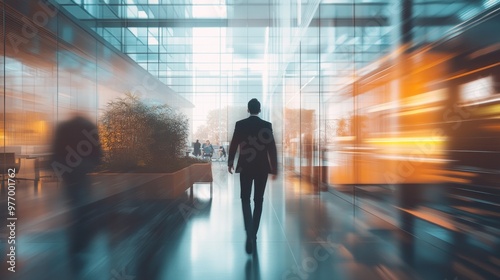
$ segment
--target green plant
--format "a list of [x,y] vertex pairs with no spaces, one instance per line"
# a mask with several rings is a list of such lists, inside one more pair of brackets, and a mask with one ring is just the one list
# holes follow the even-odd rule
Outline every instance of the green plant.
[[104,161],[103,168],[110,171],[135,171],[154,172],[171,171],[179,166],[180,157],[183,155],[184,147],[187,138],[188,128],[187,117],[166,105],[148,105],[141,101],[138,97],[127,93],[125,97],[109,102],[100,123],[101,140],[104,152]]

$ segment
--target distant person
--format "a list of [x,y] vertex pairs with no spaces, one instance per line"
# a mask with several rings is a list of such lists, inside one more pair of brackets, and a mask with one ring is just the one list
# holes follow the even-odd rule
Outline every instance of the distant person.
[[100,164],[102,153],[97,127],[89,120],[81,116],[76,116],[68,121],[62,123],[57,127],[53,147],[53,158],[51,165],[56,175],[63,180],[65,195],[70,203],[69,208],[69,252],[72,271],[74,275],[73,279],[84,279],[85,264],[92,259],[88,256],[85,251],[92,239],[92,231],[97,229],[97,225],[91,226],[96,209],[90,209],[89,202],[91,197],[90,192],[91,181],[87,174],[92,171]]
[[211,159],[213,155],[214,149],[212,145],[209,140],[206,140],[206,142],[203,147],[203,157],[206,158]]
[[193,149],[193,154],[195,157],[199,157],[201,154],[201,144],[198,139],[197,139],[195,143],[193,145],[194,151]]
[[226,156],[226,152],[223,146],[220,146],[219,149],[219,159],[222,160],[224,158],[225,159],[227,155]]
[[[255,98],[248,101],[248,111],[251,115],[247,118],[236,122],[233,136],[229,147],[228,168],[229,173],[233,173],[233,165],[236,152],[239,146],[239,157],[235,172],[240,173],[240,184],[242,207],[245,227],[247,238],[245,248],[247,253],[252,253],[256,244],[256,238],[260,222],[262,211],[264,193],[269,173],[275,175],[277,174],[277,151],[272,129],[272,124],[259,118],[258,115],[261,110],[261,103]],[[254,192],[254,210],[252,216],[250,204],[250,197],[253,183],[255,187]]]

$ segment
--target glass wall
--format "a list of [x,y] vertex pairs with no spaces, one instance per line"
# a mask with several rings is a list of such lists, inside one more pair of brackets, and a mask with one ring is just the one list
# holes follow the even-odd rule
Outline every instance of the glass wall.
[[311,191],[326,190],[404,228],[406,213],[423,217],[434,211],[449,211],[451,198],[441,199],[451,183],[471,184],[478,181],[487,186],[495,177],[498,166],[483,156],[500,150],[491,140],[498,136],[498,35],[499,1],[473,1],[433,2],[416,0],[354,1],[317,0],[313,1],[187,1],[165,0],[68,1],[57,1],[71,13],[55,10],[53,6],[33,1],[2,1],[3,31],[2,60],[2,137],[4,150],[11,150],[23,155],[42,153],[47,150],[55,123],[65,118],[72,112],[86,112],[96,120],[108,101],[127,92],[133,92],[153,102],[169,104],[186,111],[193,121],[192,140],[209,140],[216,145],[228,145],[236,120],[247,116],[246,105],[249,99],[256,97],[262,101],[262,118],[272,121],[285,174],[312,181],[316,188]]
[[3,140],[2,149],[6,152],[15,152],[18,157],[31,157],[48,153],[54,128],[58,122],[66,119],[75,113],[85,114],[96,122],[101,112],[109,101],[128,92],[136,93],[150,102],[170,105],[190,114],[192,104],[175,93],[128,57],[118,52],[109,44],[97,36],[89,29],[78,25],[71,16],[44,1],[2,2],[3,31],[2,36],[3,43],[1,50],[2,73],[1,82],[2,86],[1,111],[2,115],[1,136]]
[[[324,190],[353,203],[353,209],[362,209],[387,221],[419,237],[429,238],[457,244],[457,236],[443,233],[442,228],[452,229],[456,232],[467,232],[471,242],[479,242],[472,232],[468,232],[467,221],[452,216],[464,214],[479,225],[485,216],[473,214],[482,211],[491,211],[493,176],[484,167],[494,165],[484,152],[496,153],[500,146],[492,143],[499,130],[488,128],[492,115],[498,115],[498,95],[486,93],[499,92],[493,81],[498,74],[499,51],[498,44],[499,37],[484,39],[500,18],[499,3],[487,1],[443,3],[407,0],[379,2],[355,1],[351,4],[340,1],[321,1],[307,26],[302,29],[295,25],[297,7],[293,4],[277,3],[271,34],[281,34],[272,37],[270,49],[274,63],[269,66],[277,75],[269,74],[271,95],[282,95],[282,106],[274,106],[275,111],[282,109],[282,124],[283,163],[286,172],[312,182],[317,187],[313,192]],[[481,197],[481,207],[463,201],[470,195],[480,190],[485,193]],[[468,97],[473,91],[483,97]],[[476,105],[491,113],[476,111]],[[296,48],[292,48],[294,39],[298,39]],[[467,135],[474,130],[478,136]],[[495,229],[488,233],[492,239]]]

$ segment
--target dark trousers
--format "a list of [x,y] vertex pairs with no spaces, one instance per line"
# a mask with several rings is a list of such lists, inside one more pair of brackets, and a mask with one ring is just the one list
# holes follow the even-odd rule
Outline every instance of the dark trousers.
[[[242,206],[245,228],[248,238],[255,238],[259,227],[262,211],[263,202],[263,198],[267,181],[268,175],[267,173],[259,173],[255,174],[249,173],[240,173],[240,183],[241,193],[240,197],[242,202]],[[250,199],[252,187],[252,183],[254,186],[254,210],[252,215],[250,203]]]

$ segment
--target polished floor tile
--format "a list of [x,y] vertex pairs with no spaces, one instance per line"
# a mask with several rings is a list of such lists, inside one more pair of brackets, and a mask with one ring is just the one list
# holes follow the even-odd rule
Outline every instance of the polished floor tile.
[[[245,252],[245,234],[239,194],[239,175],[229,175],[223,163],[213,163],[214,180],[212,196],[209,184],[194,184],[192,201],[187,195],[175,201],[156,199],[143,200],[121,191],[119,186],[128,185],[124,190],[131,189],[141,181],[128,178],[99,179],[102,186],[112,185],[109,191],[101,190],[91,205],[90,217],[80,233],[73,231],[70,207],[62,194],[62,186],[54,182],[42,182],[42,186],[34,187],[29,180],[18,184],[19,210],[19,227],[17,233],[17,273],[7,272],[5,253],[0,274],[1,279],[112,279],[120,280],[145,279],[199,280],[270,279],[463,279],[474,277],[488,280],[488,274],[482,274],[465,262],[463,252],[442,249],[400,230],[387,220],[353,205],[353,199],[327,191],[319,191],[317,186],[290,174],[281,174],[276,181],[269,181],[266,190],[261,224],[258,235],[256,253],[249,255]],[[7,251],[6,232],[2,230],[2,252]],[[75,244],[85,248],[74,249]]]

